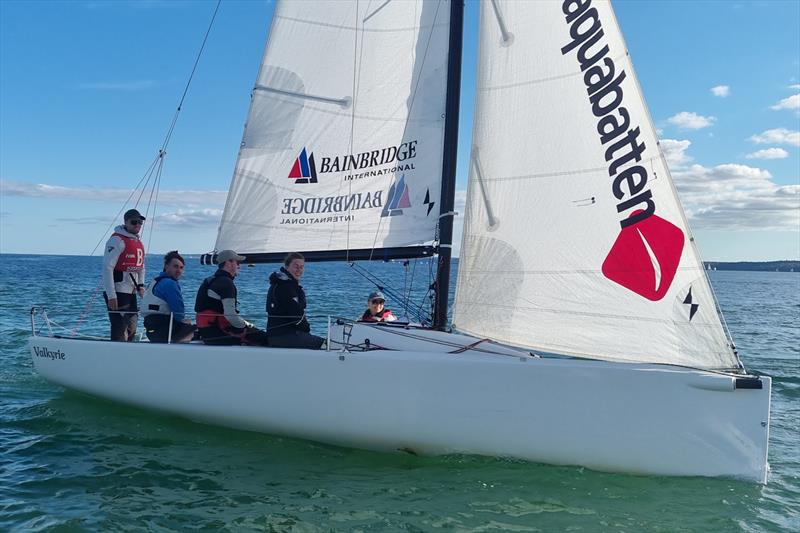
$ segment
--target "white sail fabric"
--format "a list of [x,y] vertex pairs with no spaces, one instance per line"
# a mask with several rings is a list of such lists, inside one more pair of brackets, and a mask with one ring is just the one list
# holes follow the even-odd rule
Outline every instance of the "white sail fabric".
[[606,0],[498,1],[481,3],[479,71],[465,224],[453,321],[460,331],[540,350],[606,360],[668,363],[704,368],[735,368],[740,365],[725,333],[648,114],[612,8]]
[[270,252],[365,249],[418,245],[434,240],[440,190],[448,47],[449,3],[429,1],[378,2],[335,0],[327,2],[282,1],[276,8],[263,61],[257,79],[240,152],[215,246],[217,250],[230,248],[245,254]]

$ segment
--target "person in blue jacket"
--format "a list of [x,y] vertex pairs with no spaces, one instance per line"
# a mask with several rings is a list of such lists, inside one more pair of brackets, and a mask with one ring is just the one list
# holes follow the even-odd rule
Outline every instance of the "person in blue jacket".
[[[184,343],[192,340],[196,328],[185,316],[185,308],[181,288],[178,281],[184,272],[185,262],[182,256],[175,250],[167,253],[164,257],[164,270],[152,280],[145,290],[145,294],[142,301],[142,313],[144,317],[144,324],[147,336],[151,342],[162,343],[170,342],[175,343]],[[170,340],[170,319],[172,323],[172,332]]]

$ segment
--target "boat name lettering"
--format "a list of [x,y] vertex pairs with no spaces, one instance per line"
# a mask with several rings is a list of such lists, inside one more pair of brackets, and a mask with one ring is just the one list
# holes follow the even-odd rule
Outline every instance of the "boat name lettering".
[[634,165],[621,170],[622,166],[635,161],[639,163],[646,148],[644,142],[639,142],[640,127],[630,128],[630,115],[623,103],[622,81],[627,77],[625,71],[621,69],[617,72],[613,59],[608,57],[609,47],[603,40],[604,33],[597,9],[591,6],[592,0],[564,0],[562,8],[572,41],[560,49],[563,56],[577,48],[576,56],[580,66],[594,116],[598,118],[597,129],[602,146],[606,146],[605,159],[609,164],[608,171],[613,180],[611,189],[614,196],[621,201],[616,205],[618,213],[628,212],[620,222],[622,228],[635,224],[653,215],[656,207],[651,191],[647,188],[648,174],[644,166]]
[[321,197],[306,197],[284,198],[281,214],[285,215],[335,213],[339,213],[372,208],[378,208],[383,206],[383,190],[373,192],[357,193],[348,195]]
[[47,348],[43,346],[39,347],[34,346],[34,352],[37,357],[46,358],[53,360],[65,360],[66,354],[59,349],[54,351]]
[[416,153],[417,140],[402,143],[398,146],[392,146],[381,149],[356,154],[352,154],[330,157],[323,157],[320,166],[320,173],[338,172],[358,170],[392,163],[396,161],[401,162],[415,157]]

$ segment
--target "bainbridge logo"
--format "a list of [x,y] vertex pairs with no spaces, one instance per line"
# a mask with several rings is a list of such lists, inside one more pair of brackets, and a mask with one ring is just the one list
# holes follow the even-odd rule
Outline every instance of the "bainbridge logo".
[[403,174],[399,181],[390,187],[386,203],[381,213],[381,217],[389,217],[401,215],[403,214],[403,209],[411,207],[408,188],[405,183],[404,176]]
[[[672,223],[652,213],[651,215],[623,228],[602,265],[602,273],[608,279],[652,301],[659,301],[665,296],[671,285],[679,265],[685,239],[682,231]],[[631,219],[640,215],[640,211],[636,211],[631,214]]]
[[308,156],[305,146],[299,155],[296,159],[289,173],[288,178],[295,180],[295,184],[317,183],[316,165],[315,165],[313,153]]

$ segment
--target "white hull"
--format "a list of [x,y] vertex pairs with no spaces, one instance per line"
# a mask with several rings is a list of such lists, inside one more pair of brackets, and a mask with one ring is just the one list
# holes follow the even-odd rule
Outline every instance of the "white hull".
[[[32,336],[29,342],[36,370],[48,380],[82,392],[217,425],[296,437],[357,448],[391,451],[400,450],[432,455],[457,453],[512,457],[550,464],[579,465],[598,470],[641,474],[727,476],[766,482],[771,378],[761,377],[762,389],[735,388],[735,377],[665,365],[623,364],[573,359],[548,359],[482,353],[471,350],[457,354],[445,353],[453,348],[433,344],[432,351],[388,350],[350,353],[288,349],[123,343]],[[423,332],[419,335],[444,336],[468,345],[477,339],[435,332]],[[374,345],[384,333],[377,328],[368,328]]]

